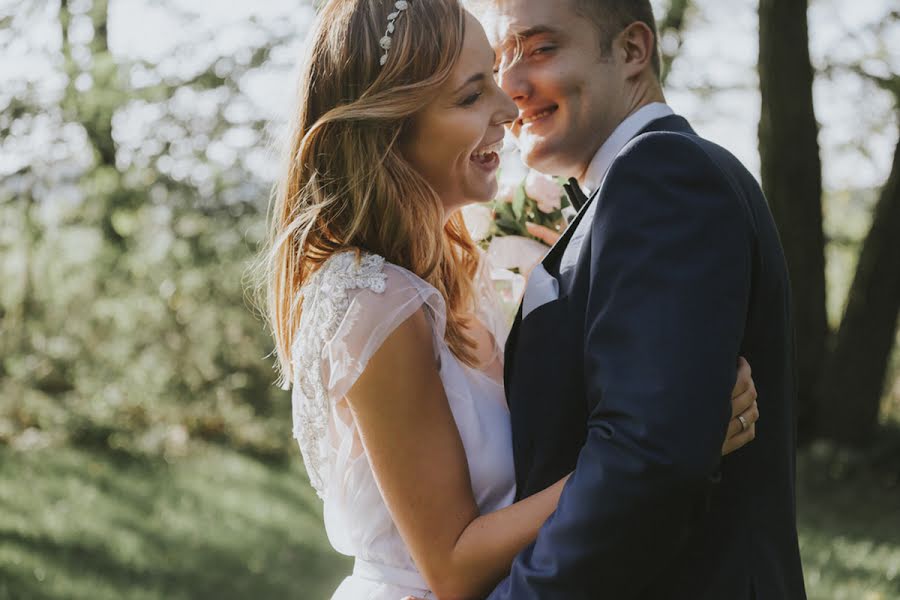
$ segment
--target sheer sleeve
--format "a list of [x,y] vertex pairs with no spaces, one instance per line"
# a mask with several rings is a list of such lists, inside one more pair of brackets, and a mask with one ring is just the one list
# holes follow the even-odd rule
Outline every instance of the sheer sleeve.
[[[434,344],[444,336],[445,322],[445,307],[443,299],[437,290],[400,268],[387,263],[384,274],[386,279],[384,291],[380,292],[370,289],[359,289],[350,294],[350,298],[343,318],[334,335],[325,342],[322,358],[322,372],[323,382],[330,398],[335,401],[346,395],[364,370],[369,360],[393,331],[423,307],[434,328]],[[433,348],[437,359],[437,348]]]
[[434,329],[434,348],[437,358],[438,342],[443,338],[446,324],[445,305],[438,291],[408,271],[386,262],[380,256],[365,254],[358,259],[355,252],[345,252],[331,257],[302,289],[302,316],[292,355],[294,366],[292,400],[293,432],[298,441],[310,481],[320,497],[324,497],[325,486],[340,440],[334,415],[336,406],[350,390],[374,354],[392,332],[422,307]]

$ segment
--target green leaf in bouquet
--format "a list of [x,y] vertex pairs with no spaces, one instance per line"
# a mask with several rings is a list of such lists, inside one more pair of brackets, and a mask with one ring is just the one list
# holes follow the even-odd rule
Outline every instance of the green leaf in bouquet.
[[512,204],[512,209],[516,219],[519,220],[523,219],[526,200],[526,195],[523,186],[519,186],[516,190]]
[[494,208],[497,220],[505,219],[514,221],[518,220],[510,203],[503,201],[495,202]]
[[495,224],[502,235],[524,235],[526,231],[523,225],[517,219],[499,218],[495,220]]

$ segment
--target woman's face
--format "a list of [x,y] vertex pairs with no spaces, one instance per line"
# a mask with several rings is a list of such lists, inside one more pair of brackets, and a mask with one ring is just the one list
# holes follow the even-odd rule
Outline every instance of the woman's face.
[[433,101],[415,116],[402,143],[402,153],[441,197],[446,216],[467,203],[489,201],[497,194],[496,172],[500,163],[499,152],[502,147],[505,131],[504,127],[519,115],[516,105],[496,84],[493,73],[495,55],[479,22],[467,13],[466,32],[461,54],[449,78]]

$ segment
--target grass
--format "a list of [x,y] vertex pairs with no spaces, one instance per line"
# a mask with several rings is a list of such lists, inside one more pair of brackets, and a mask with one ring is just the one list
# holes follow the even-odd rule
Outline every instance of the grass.
[[333,553],[321,528],[321,504],[306,483],[303,468],[294,461],[287,467],[269,465],[220,447],[208,446],[177,463],[128,462],[106,455],[64,447],[22,453],[0,447],[0,599],[96,599],[285,598],[312,599],[327,598],[350,567],[346,559]]
[[798,524],[809,600],[894,600],[900,597],[900,468],[896,459],[900,454],[900,433],[892,431],[889,436],[894,439],[882,448],[880,454],[850,455],[815,447],[802,453],[798,459]]
[[[172,462],[127,459],[106,453],[62,447],[20,452],[0,445],[0,599],[124,599],[257,598],[326,599],[350,568],[349,560],[331,551],[321,526],[321,504],[309,488],[299,460],[292,460],[285,466],[262,462],[220,446],[201,445],[185,457]],[[834,458],[806,453],[800,457],[798,494],[801,541],[810,600],[886,600],[900,597],[900,472],[845,463],[838,469]]]

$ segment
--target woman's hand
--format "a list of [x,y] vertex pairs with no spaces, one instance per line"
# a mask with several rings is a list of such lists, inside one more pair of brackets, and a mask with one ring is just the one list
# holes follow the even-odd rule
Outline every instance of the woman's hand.
[[722,449],[722,454],[726,455],[744,446],[755,438],[756,424],[759,418],[759,412],[756,400],[757,392],[751,376],[751,368],[749,363],[741,356],[739,360],[738,376],[732,397],[732,418],[729,423],[725,442]]

